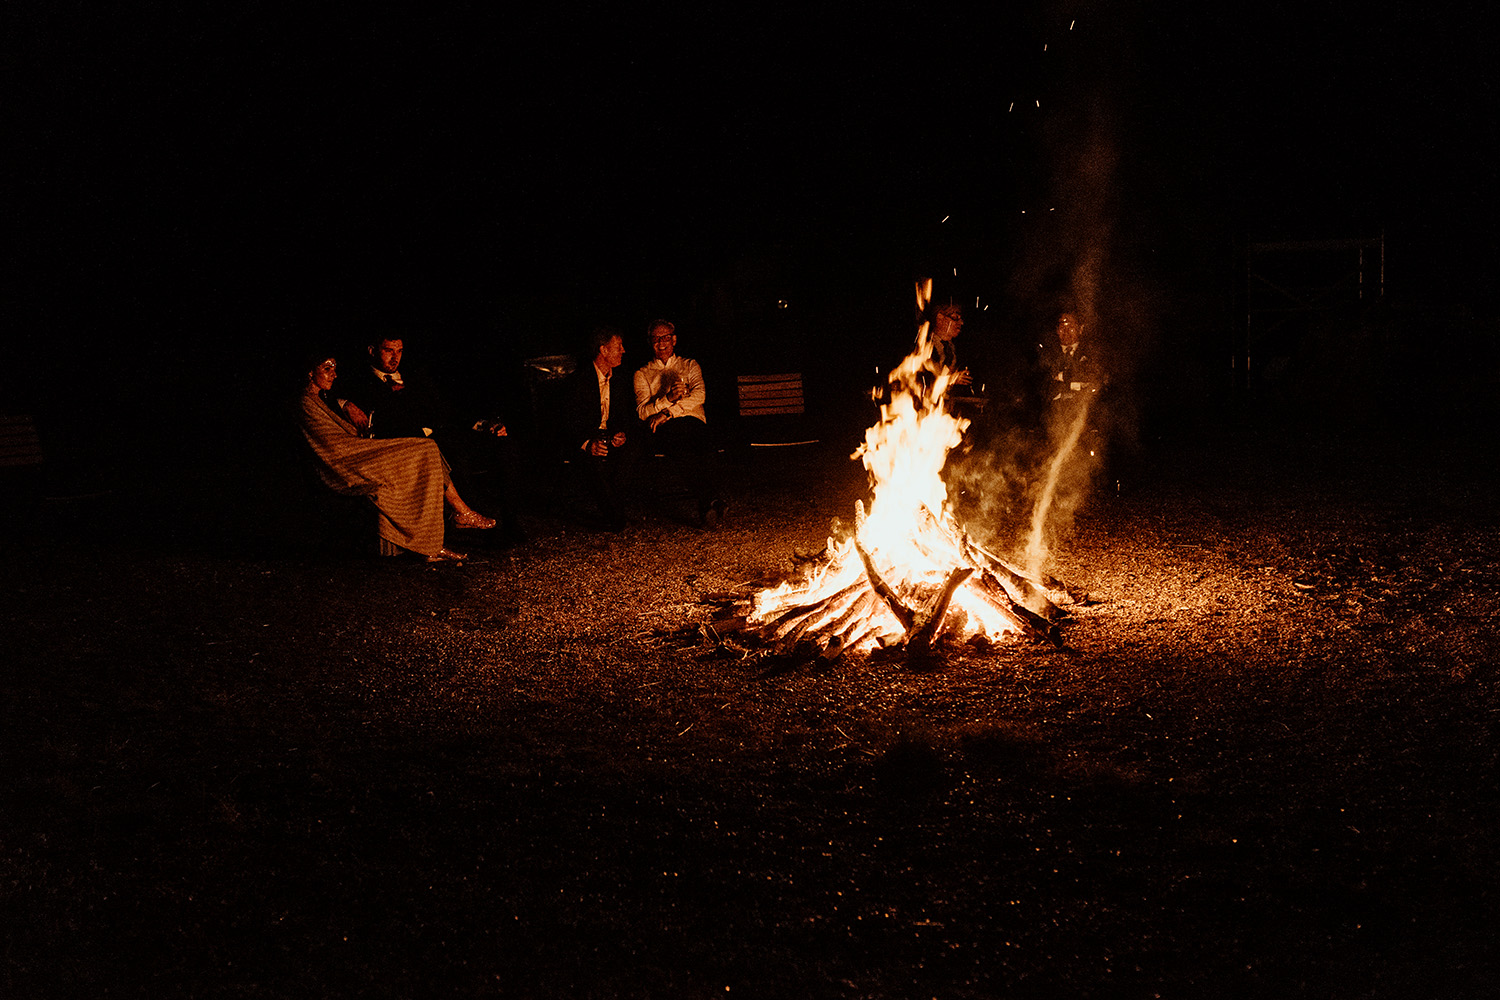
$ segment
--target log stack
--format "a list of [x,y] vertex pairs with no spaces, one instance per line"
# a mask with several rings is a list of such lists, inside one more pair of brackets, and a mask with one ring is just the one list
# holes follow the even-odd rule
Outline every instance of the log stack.
[[[955,596],[963,587],[971,599],[978,596],[1005,624],[1004,631],[1029,640],[1063,646],[1059,625],[1067,607],[1085,600],[1052,577],[1028,575],[980,545],[950,519],[941,520],[923,507],[913,528],[915,544],[927,564],[941,568],[942,584],[913,587],[890,583],[860,536],[866,520],[863,504],[857,502],[854,530],[838,541],[843,526],[838,523],[821,553],[798,559],[790,586],[745,588],[726,593],[704,595],[704,601],[717,604],[726,613],[709,626],[718,639],[734,637],[783,654],[801,650],[827,662],[853,649],[902,649],[910,657],[928,657],[953,620],[950,616]],[[857,559],[863,572],[846,572],[845,560]],[[836,581],[819,587],[817,581]]]

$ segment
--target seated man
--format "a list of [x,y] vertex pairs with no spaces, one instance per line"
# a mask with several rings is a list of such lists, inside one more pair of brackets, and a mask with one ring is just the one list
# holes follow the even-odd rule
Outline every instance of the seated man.
[[962,330],[964,321],[961,305],[951,302],[938,308],[935,313],[930,335],[931,345],[931,359],[938,369],[951,375],[950,386],[965,386],[970,384],[971,376],[967,368],[959,369],[957,365],[956,350],[952,342]]
[[1058,316],[1056,327],[1057,346],[1044,354],[1043,362],[1051,380],[1050,397],[1053,401],[1074,401],[1097,394],[1103,386],[1104,379],[1101,370],[1082,343],[1084,330],[1076,315],[1070,312],[1064,312]]
[[590,334],[591,363],[580,367],[571,377],[564,391],[562,419],[567,453],[580,459],[605,528],[612,532],[625,528],[624,489],[638,453],[628,394],[612,390],[612,373],[621,363],[625,351],[622,334],[612,327],[598,327]]
[[652,433],[654,445],[683,469],[685,478],[697,502],[699,523],[712,527],[721,523],[728,505],[719,496],[717,464],[706,421],[705,409],[706,389],[700,366],[696,361],[675,355],[675,325],[665,320],[656,320],[647,328],[653,359],[634,373],[634,389],[637,414]]
[[[351,423],[372,438],[428,437],[437,439],[458,478],[466,482],[482,472],[491,471],[500,479],[491,499],[501,507],[504,536],[509,543],[525,538],[516,516],[514,462],[504,422],[488,418],[469,422],[456,419],[432,382],[415,373],[403,373],[404,340],[395,336],[379,336],[367,345],[368,365],[361,365],[340,391],[345,398],[344,411]],[[456,522],[459,527],[485,527],[489,525]]]

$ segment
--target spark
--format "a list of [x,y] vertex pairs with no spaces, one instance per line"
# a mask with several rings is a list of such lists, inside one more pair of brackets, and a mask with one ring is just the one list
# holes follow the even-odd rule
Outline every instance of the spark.
[[1012,101],[1008,109],[1008,113],[1014,110],[1014,101]]
[[946,214],[940,222],[940,224],[946,223],[951,216]]
[[1076,18],[1075,20],[1070,22],[1069,31],[1073,30],[1073,28],[1076,23]]

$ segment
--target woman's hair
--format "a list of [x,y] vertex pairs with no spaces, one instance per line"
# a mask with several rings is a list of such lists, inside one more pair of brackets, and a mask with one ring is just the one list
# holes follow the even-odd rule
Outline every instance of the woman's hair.
[[319,350],[317,351],[307,351],[303,353],[302,358],[303,363],[298,371],[302,374],[307,376],[325,361],[332,360],[337,361],[337,353],[330,350]]

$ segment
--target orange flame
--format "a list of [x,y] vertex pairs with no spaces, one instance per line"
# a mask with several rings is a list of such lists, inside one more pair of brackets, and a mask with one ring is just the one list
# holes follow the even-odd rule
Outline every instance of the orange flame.
[[[915,349],[888,376],[888,399],[880,406],[880,419],[865,432],[865,440],[850,458],[860,458],[870,477],[870,505],[857,504],[854,529],[840,538],[829,538],[823,557],[798,579],[754,594],[748,624],[769,624],[789,610],[819,605],[812,618],[798,625],[798,632],[823,629],[835,634],[844,649],[865,650],[906,637],[913,622],[903,621],[887,600],[870,600],[878,578],[893,593],[920,605],[942,591],[955,569],[971,561],[963,549],[969,543],[953,517],[941,472],[951,450],[960,444],[970,421],[949,411],[945,401],[953,375],[934,359],[928,323],[919,327]],[[943,606],[941,628],[964,639],[980,633],[991,639],[1016,630],[1015,621],[999,610],[972,581],[951,590],[951,602]],[[931,300],[931,280],[916,285],[917,309],[923,310]]]

